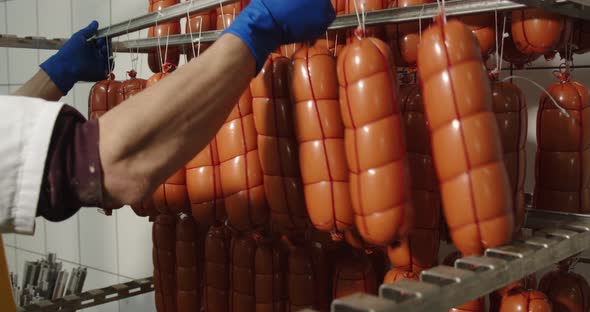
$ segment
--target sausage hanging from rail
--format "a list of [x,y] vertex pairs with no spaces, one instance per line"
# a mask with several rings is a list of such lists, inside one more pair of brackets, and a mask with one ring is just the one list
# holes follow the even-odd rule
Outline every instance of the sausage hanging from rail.
[[204,291],[205,311],[210,312],[229,312],[230,284],[230,267],[231,257],[230,252],[231,236],[227,228],[223,226],[211,226],[206,236],[205,243],[205,271],[204,276],[205,280]]
[[[158,26],[150,27],[148,31],[148,37],[153,38],[160,38],[161,45],[159,48],[152,50],[148,53],[148,65],[152,72],[158,73],[163,71],[162,64],[173,64],[174,66],[178,66],[180,57],[180,49],[177,47],[166,47],[166,40],[169,35],[176,35],[181,33],[179,21],[171,21],[173,22],[157,23]],[[181,0],[149,0],[149,12],[157,12],[162,9],[168,7],[178,4]]]
[[356,227],[365,241],[378,245],[386,245],[406,236],[412,228],[413,218],[413,211],[409,189],[410,183],[403,125],[399,100],[399,94],[394,61],[389,46],[374,37],[355,41],[347,46],[340,54],[337,67],[340,95],[341,112],[345,127],[345,141],[347,160],[350,173],[350,189],[355,218]]
[[583,312],[588,311],[590,297],[590,288],[585,278],[578,274],[571,272],[560,270],[555,270],[548,273],[541,278],[539,285],[539,290],[546,294],[549,299],[553,304],[553,312]]
[[115,76],[111,74],[109,79],[100,81],[94,84],[90,91],[89,98],[88,109],[88,113],[89,119],[94,119],[98,118],[114,107],[118,104],[117,93],[122,82],[115,80]]
[[512,239],[513,223],[512,200],[508,178],[503,160],[499,131],[492,109],[490,83],[482,63],[481,54],[476,40],[467,27],[458,21],[453,20],[445,24],[440,20],[424,33],[418,56],[418,70],[421,83],[425,109],[431,133],[433,158],[438,178],[445,215],[450,234],[456,247],[466,256],[482,253],[484,249],[508,243]]
[[534,8],[528,8],[526,9],[516,10],[512,12],[512,23],[511,25],[512,37],[517,49],[521,52],[527,55],[540,54],[544,54],[555,47],[559,43],[564,25],[564,17],[558,14],[549,12],[542,9]]
[[[346,10],[347,14],[362,14],[362,5],[364,5],[364,11],[368,12],[385,9],[387,8],[390,0],[346,0]],[[358,30],[350,30],[349,33],[347,43],[351,43],[360,37],[375,37],[380,39],[384,39],[385,35],[385,31],[384,26],[371,26],[365,28],[363,34],[359,34]]]
[[201,256],[204,252],[202,242],[199,237],[199,231],[198,226],[191,216],[182,213],[177,219],[176,230],[176,293],[177,312],[188,312],[200,309],[202,292],[201,286],[202,276],[202,260]]
[[549,312],[553,311],[551,302],[544,293],[536,290],[527,290],[520,288],[516,288],[511,290],[503,297],[499,311],[502,312]]
[[157,312],[177,312],[176,297],[176,265],[175,254],[176,216],[168,215],[159,215],[153,225],[152,239],[153,243],[154,282],[155,294],[155,301]]
[[[191,15],[189,19],[186,20],[185,25],[185,33],[190,34],[191,32],[196,39],[199,34],[206,31],[211,31],[216,29],[217,21],[217,14],[216,10],[212,10],[207,12]],[[202,53],[211,45],[207,43],[199,43],[191,47],[185,48],[185,53],[188,61]],[[194,53],[192,52],[194,47]]]
[[336,299],[351,295],[355,293],[361,292],[369,294],[376,294],[378,283],[373,265],[367,256],[363,252],[353,255],[347,254],[337,259],[334,267],[333,288],[333,298]]
[[[482,56],[484,60],[494,51],[496,42],[495,15],[492,11],[487,13],[483,13],[458,17],[457,19],[461,21],[476,37],[479,45]],[[499,32],[503,31],[499,28]]]
[[242,236],[235,236],[232,240],[230,250],[231,255],[230,280],[231,286],[229,303],[231,312],[252,312],[256,310],[255,297],[255,264],[256,242],[249,234]]
[[287,272],[286,261],[286,254],[278,243],[269,239],[262,239],[258,244],[255,255],[255,290],[256,312],[285,312],[288,299],[286,284],[286,276]]

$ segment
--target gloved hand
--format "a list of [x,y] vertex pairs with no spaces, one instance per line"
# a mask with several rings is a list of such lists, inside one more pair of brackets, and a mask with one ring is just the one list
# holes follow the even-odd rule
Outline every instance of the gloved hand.
[[261,69],[269,54],[276,49],[279,45],[316,39],[323,34],[334,19],[336,15],[330,0],[252,0],[250,4],[239,14],[233,24],[223,33],[230,33],[240,37],[250,49],[256,60],[257,74]]
[[57,85],[64,95],[73,87],[76,82],[83,81],[93,82],[105,79],[109,71],[108,64],[108,59],[111,55],[111,51],[107,51],[107,41],[103,38],[88,42],[87,39],[96,34],[98,27],[98,22],[94,21],[89,25],[72,36],[57,53],[44,62],[40,66],[49,76],[53,82]]

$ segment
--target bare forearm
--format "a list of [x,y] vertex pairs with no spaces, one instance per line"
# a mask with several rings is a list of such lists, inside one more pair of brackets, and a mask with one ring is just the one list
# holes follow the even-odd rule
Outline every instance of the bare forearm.
[[100,119],[100,154],[104,172],[104,183],[107,196],[117,203],[128,204],[151,191],[173,173],[185,164],[207,145],[219,129],[235,105],[240,96],[247,87],[255,72],[255,61],[247,46],[238,38],[232,35],[224,35],[202,55],[158,83],[110,111]]
[[42,70],[39,70],[34,76],[17,90],[17,91],[12,94],[18,96],[23,96],[39,98],[44,99],[48,101],[58,101],[63,95],[59,89],[46,73]]

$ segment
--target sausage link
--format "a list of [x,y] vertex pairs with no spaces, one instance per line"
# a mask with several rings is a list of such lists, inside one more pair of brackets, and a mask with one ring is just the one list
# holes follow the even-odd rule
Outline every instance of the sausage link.
[[[346,0],[346,10],[347,14],[356,14],[358,9],[358,14],[360,15],[362,11],[361,8],[361,4],[364,3],[365,5],[365,12],[368,12],[385,9],[388,7],[390,0]],[[384,39],[385,35],[385,31],[384,26],[371,26],[366,28],[362,37],[373,37],[381,39]],[[358,40],[357,34],[358,34],[356,30],[350,30],[348,36],[347,44],[349,44],[357,40]]]
[[[397,66],[415,66],[417,59],[417,52],[420,41],[420,22],[423,30],[427,29],[430,23],[427,18],[418,22],[411,22],[390,24],[385,26],[386,36],[396,62]],[[425,4],[435,2],[434,0],[392,0],[387,7],[392,8],[398,8]]]
[[588,89],[578,82],[565,82],[551,85],[546,89],[552,96],[568,113],[570,117],[564,115],[545,94],[541,97],[537,119],[537,138],[538,146],[536,160],[536,180],[534,196],[534,201],[537,209],[554,210],[569,212],[586,213],[590,212],[590,97]]
[[153,246],[154,278],[155,298],[156,308],[158,312],[176,312],[177,307],[175,294],[176,292],[176,271],[175,248],[176,220],[175,216],[167,215],[159,215],[153,225],[153,230],[152,234]]
[[131,79],[121,82],[121,83],[117,91],[117,97],[116,101],[117,105],[120,104],[126,100],[137,94],[146,88],[147,84],[147,80],[135,78],[136,73],[131,71]]
[[573,33],[572,44],[574,47],[574,53],[579,54],[584,54],[590,51],[590,22],[585,20],[578,19],[573,22],[572,29]]
[[[183,167],[176,172],[157,188],[152,196],[154,205],[159,212],[163,214],[177,214],[181,212],[188,212],[190,208],[186,184],[185,168]],[[168,76],[171,72],[164,68],[164,72],[155,74],[147,80],[146,89]]]
[[526,290],[519,287],[508,292],[502,299],[499,311],[502,312],[521,312],[519,311],[528,312],[548,312],[553,311],[551,303],[545,294],[536,290]]
[[348,296],[360,292],[371,294],[377,294],[377,278],[372,263],[366,255],[362,253],[357,255],[350,255],[337,259],[334,270],[333,285],[333,298],[336,299]]
[[[160,23],[156,26],[150,27],[148,31],[148,37],[152,38],[159,37],[162,39],[162,47],[151,50],[148,54],[148,64],[152,72],[158,73],[163,71],[162,64],[173,64],[174,66],[178,66],[180,57],[180,49],[177,47],[165,47],[166,38],[170,35],[176,35],[181,33],[180,24],[179,20],[173,22]],[[178,4],[181,0],[149,0],[149,12],[157,12],[161,9]]]
[[389,284],[397,281],[406,280],[419,281],[419,277],[416,273],[397,268],[392,268],[394,269],[389,270],[385,276],[383,283],[385,284]]
[[250,236],[244,236],[242,237],[234,237],[231,242],[230,252],[231,256],[230,279],[230,297],[229,301],[230,311],[235,312],[248,312],[255,311],[256,306],[255,301],[255,269],[256,241]]
[[513,37],[510,30],[506,30],[509,34],[509,38],[503,39],[503,59],[507,62],[511,63],[518,69],[522,69],[525,65],[534,61],[538,59],[542,54],[534,54],[528,55],[523,53],[518,50],[513,40]]
[[196,223],[193,218],[185,214],[181,214],[177,221],[176,230],[176,300],[178,312],[188,312],[200,309],[201,305],[201,294],[202,268],[201,255],[204,252],[202,243],[199,238],[199,231]]
[[585,278],[573,272],[562,271],[550,271],[541,278],[539,285],[539,290],[547,295],[549,299],[553,304],[553,311],[558,312],[583,312],[588,311],[590,296],[590,288]]
[[260,161],[264,177],[264,187],[266,196],[271,212],[271,218],[273,229],[283,234],[289,234],[303,231],[307,228],[308,222],[299,167],[297,142],[295,138],[292,109],[288,81],[290,59],[273,53],[267,60],[260,73],[250,84],[253,100],[253,110],[254,122],[258,135],[258,144]]
[[[216,29],[217,21],[217,14],[216,10],[212,10],[207,12],[196,14],[190,15],[189,19],[186,20],[185,25],[185,33],[188,34],[192,33],[198,35],[206,31],[211,31]],[[212,44],[204,43],[194,44],[194,54],[192,47],[188,47],[185,51],[187,58],[187,62],[191,60],[195,57],[204,52]]]
[[89,94],[89,98],[88,111],[89,119],[97,119],[118,104],[117,96],[117,92],[121,84],[121,81],[115,81],[113,75],[112,79],[100,81],[93,85],[91,89]]
[[490,54],[494,51],[496,42],[495,15],[492,11],[487,13],[483,13],[463,16],[456,18],[460,21],[474,34],[478,41],[481,53],[484,60],[488,58]]
[[524,222],[525,211],[524,188],[526,169],[526,151],[527,129],[528,117],[527,112],[526,99],[522,91],[514,84],[507,82],[496,82],[492,84],[493,108],[500,133],[504,154],[504,160],[507,170],[513,196],[514,230],[515,233],[519,232]]
[[518,289],[533,290],[537,288],[537,281],[536,276],[534,273],[520,280],[516,281],[493,292],[489,294],[489,312],[498,312],[504,296],[510,291],[514,289]]
[[449,312],[485,312],[485,299],[486,298],[482,297],[475,300],[469,302],[460,306],[460,307],[450,309]]
[[415,213],[420,218],[415,218],[415,226],[408,237],[396,245],[388,245],[388,256],[392,265],[397,268],[418,273],[437,264],[440,243],[441,201],[432,157],[430,135],[424,111],[424,106],[419,86],[415,84],[411,85],[405,85],[401,87],[401,93],[404,125],[406,130],[406,138],[411,180],[412,200]]
[[330,290],[331,269],[325,248],[320,244],[315,242],[310,245],[305,243],[290,246],[288,258],[287,282],[288,298],[288,302],[287,311],[297,311],[308,308],[323,311],[329,311],[329,306],[331,301]]
[[350,171],[350,189],[356,225],[360,234],[367,242],[378,245],[385,245],[406,236],[412,227],[413,212],[409,190],[410,183],[403,126],[400,111],[399,97],[395,66],[389,47],[383,42],[373,37],[349,44],[339,57],[337,69],[340,88],[340,105],[345,128],[345,143],[348,166]]
[[512,37],[517,49],[521,52],[527,55],[539,54],[543,54],[551,50],[559,43],[564,25],[564,17],[558,14],[549,12],[542,9],[534,8],[528,8],[526,9],[516,10],[512,12],[512,23],[511,25]]
[[205,305],[205,311],[210,312],[229,312],[230,274],[230,248],[231,238],[228,230],[223,226],[211,226],[208,232],[205,241],[205,293],[204,297]]
[[270,241],[264,241],[258,245],[255,255],[255,286],[256,312],[285,312],[288,299],[286,287],[286,254],[277,243]]
[[503,159],[499,132],[492,108],[492,98],[489,79],[485,71],[477,42],[467,27],[458,21],[453,20],[443,25],[434,25],[424,33],[418,56],[418,69],[422,87],[425,110],[431,133],[433,155],[446,219],[451,236],[456,247],[466,256],[482,253],[484,249],[508,243],[512,239],[513,225],[512,200],[508,178]]
[[304,186],[305,200],[309,216],[314,227],[322,231],[343,232],[353,224],[353,213],[350,196],[348,170],[344,142],[344,129],[338,99],[338,91],[336,67],[336,60],[327,49],[318,46],[310,47],[305,46],[293,56],[291,74],[291,92],[294,105],[294,115],[296,136],[299,143],[299,161]]

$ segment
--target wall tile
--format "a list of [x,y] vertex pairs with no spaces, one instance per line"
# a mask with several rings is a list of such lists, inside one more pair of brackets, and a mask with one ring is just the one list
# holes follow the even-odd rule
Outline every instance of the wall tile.
[[8,95],[10,94],[8,85],[0,85],[0,95]]
[[88,115],[88,99],[90,91],[94,83],[79,83],[74,86],[74,99],[73,106],[83,115],[87,117]]
[[[98,271],[92,269],[88,269],[86,281],[84,287],[84,291],[110,286],[118,283],[118,279],[117,275],[110,274]],[[119,312],[119,306],[118,302],[113,302],[106,304],[101,305],[91,308],[85,309],[79,311],[90,312]]]
[[16,234],[2,234],[2,238],[5,245],[16,247]]
[[58,258],[65,259],[65,260],[78,263],[80,261],[79,256],[79,240],[78,221],[78,217],[75,216],[63,222],[55,223],[47,221],[45,225],[46,227],[47,253],[56,253]]
[[33,236],[23,235],[16,234],[16,244],[18,248],[38,253],[45,254],[46,250],[45,241],[45,220],[40,217],[36,219],[36,225],[35,232]]
[[39,69],[39,64],[38,60],[39,54],[38,50],[28,49],[8,49],[8,56],[9,62],[8,67],[10,75],[10,84],[22,84],[29,80]]
[[1,17],[0,24],[0,33],[7,33],[7,29],[6,12],[6,2],[2,2],[1,4],[0,2],[0,19]]
[[[8,48],[0,48],[0,84],[8,84],[9,82],[8,52]],[[2,24],[1,22],[0,20],[0,24]]]
[[[110,1],[100,0],[74,0],[72,3],[73,29],[72,31],[75,32],[87,26],[91,21],[95,20],[99,22],[99,27],[107,27],[110,23]],[[123,1],[112,1],[115,2],[125,2]]]
[[140,16],[148,13],[148,2],[144,0],[126,0],[124,1],[112,1],[112,6],[111,11],[113,24],[122,22],[134,17]]
[[[119,310],[127,312],[154,312],[156,311],[155,307],[155,303],[154,292],[149,293],[145,294],[125,299],[119,301]],[[120,283],[124,283],[130,281],[129,279],[120,277],[119,280]]]
[[49,38],[69,38],[72,33],[72,29],[71,0],[38,0],[39,20],[39,36],[43,36]]
[[11,272],[16,273],[17,267],[16,253],[16,249],[14,247],[10,247],[4,246],[4,250],[9,272]]
[[97,208],[83,208],[79,213],[80,231],[80,240],[81,262],[82,264],[116,274],[118,273],[117,266],[117,257],[116,244],[117,244],[115,215],[111,216],[106,216],[98,212]]
[[118,211],[119,261],[119,272],[124,275],[136,279],[148,277],[153,274],[152,252],[152,243],[151,234],[152,224],[145,218],[137,217],[130,207],[126,206]]
[[22,36],[32,36],[37,35],[37,0],[20,0],[18,1],[9,1],[6,3],[7,21],[7,33]]

